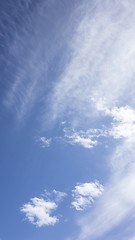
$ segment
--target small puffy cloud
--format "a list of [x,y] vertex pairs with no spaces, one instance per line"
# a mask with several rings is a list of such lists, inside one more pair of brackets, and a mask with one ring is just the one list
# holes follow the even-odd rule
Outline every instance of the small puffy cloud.
[[94,202],[94,199],[102,195],[102,194],[104,190],[103,186],[96,181],[94,182],[92,182],[80,184],[76,186],[74,190],[72,190],[72,195],[74,199],[72,202],[72,206],[78,211],[80,211],[86,209],[88,207],[90,207],[91,203]]
[[55,202],[51,201],[47,201],[42,198],[38,198],[36,197],[29,200],[31,201],[27,203],[22,206],[21,211],[25,213],[26,217],[30,222],[38,227],[41,227],[47,225],[53,225],[57,223],[59,221],[57,217],[55,216],[51,216],[52,211],[57,209],[57,204]]
[[42,148],[45,148],[50,146],[52,139],[51,138],[47,139],[47,138],[43,136],[44,137],[37,137],[36,140],[38,142],[40,142]]
[[43,148],[48,147],[49,147],[51,143],[51,139],[47,139],[44,137],[42,137],[40,138],[42,145]]
[[71,139],[71,143],[73,144],[77,144],[83,146],[85,148],[93,148],[93,146],[97,145],[97,141],[96,140],[94,141],[89,138],[85,138],[80,136],[76,134],[73,135],[69,137]]
[[64,200],[63,199],[67,196],[67,193],[59,191],[56,191],[54,188],[53,193],[55,196],[55,200],[56,202],[60,202]]
[[50,192],[46,190],[45,189],[43,195],[42,193],[42,198],[37,198],[37,197],[30,199],[30,201],[22,206],[21,211],[25,213],[26,217],[30,222],[38,227],[41,227],[47,225],[53,225],[59,221],[59,219],[55,216],[51,216],[52,211],[57,209],[58,205],[67,195],[65,192],[54,190]]
[[55,189],[52,191],[48,191],[45,189],[43,194],[41,195],[44,197],[49,200],[51,199],[56,202],[58,203],[62,201],[63,201],[63,200],[67,195],[67,193],[55,190]]

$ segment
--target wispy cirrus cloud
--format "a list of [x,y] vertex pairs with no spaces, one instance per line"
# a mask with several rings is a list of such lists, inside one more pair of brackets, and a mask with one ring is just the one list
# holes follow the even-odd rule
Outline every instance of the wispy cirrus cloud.
[[[67,41],[65,37],[68,31],[68,27],[64,29],[60,19],[59,19],[56,11],[54,11],[56,2],[42,1],[42,0],[37,3],[30,1],[22,4],[19,0],[17,5],[12,6],[12,11],[8,13],[3,12],[1,18],[3,17],[1,24],[4,32],[6,32],[6,25],[4,24],[5,18],[8,23],[8,33],[5,37],[7,56],[5,56],[4,62],[6,66],[7,73],[6,80],[7,81],[5,94],[3,102],[5,106],[13,111],[20,120],[30,113],[33,108],[39,104],[43,111],[46,105],[46,97],[52,83],[51,78],[52,80],[53,71],[56,72],[56,70],[53,66],[53,61],[58,57],[62,50],[63,46],[65,46]],[[65,8],[57,1],[57,10],[61,12],[61,7],[65,12],[69,10]],[[63,23],[67,26],[68,19],[64,18],[62,14]],[[12,16],[11,12],[15,12],[17,16]],[[10,41],[8,37],[8,34],[12,36]],[[15,17],[20,20],[16,21],[15,22]],[[39,108],[39,115],[41,112]]]
[[[97,145],[98,140],[98,136],[89,134],[86,129],[100,129],[100,133],[115,139],[123,139],[122,143],[118,142],[116,149],[108,159],[108,168],[111,173],[109,181],[106,184],[106,190],[101,200],[100,199],[94,209],[86,214],[85,218],[78,220],[81,231],[80,235],[76,239],[84,239],[97,238],[105,234],[126,219],[134,217],[135,202],[134,191],[135,186],[134,173],[135,169],[134,160],[134,135],[135,131],[134,126],[135,96],[135,85],[134,81],[135,69],[134,65],[135,59],[135,27],[133,23],[135,20],[135,4],[133,0],[115,1],[106,1],[83,1],[81,7],[77,9],[74,20],[79,19],[77,22],[78,25],[74,33],[71,31],[69,44],[70,50],[66,60],[62,65],[63,69],[60,72],[49,96],[48,107],[50,115],[49,121],[53,120],[64,119],[69,120],[73,126],[84,126],[82,132],[78,131],[65,132],[65,136],[71,144],[77,144],[87,148],[91,148]],[[15,108],[20,118],[29,110],[38,98],[45,107],[45,102],[41,100],[47,88],[42,88],[46,82],[45,77],[48,72],[48,64],[51,58],[49,39],[54,37],[55,31],[50,33],[46,39],[44,28],[45,17],[42,3],[33,15],[35,20],[31,22],[31,18],[29,16],[24,24],[28,27],[21,30],[17,31],[14,39],[9,50],[10,54],[9,62],[13,64],[13,81],[9,86],[9,90],[4,102],[10,109]],[[22,209],[29,221],[38,226],[49,224],[55,224],[58,220],[56,216],[51,217],[51,211],[57,208],[56,202],[48,199],[40,198],[32,198],[30,202],[22,207]],[[103,106],[99,110],[93,101],[92,96],[96,99],[107,99],[107,106]],[[100,126],[103,119],[106,124],[108,117],[110,120],[105,131]],[[29,33],[34,22],[35,29],[30,36]],[[47,139],[42,138],[42,142],[46,144]],[[57,36],[60,35],[61,31],[57,31]],[[76,204],[81,207],[79,200]],[[59,23],[55,28],[59,29]],[[57,44],[60,38],[58,36],[57,40]],[[16,67],[18,59],[20,60]],[[57,46],[56,41],[53,42]]]
[[[135,53],[134,43],[135,37],[135,28],[132,23],[134,20],[134,13],[135,5],[133,1],[129,4],[126,0],[121,3],[117,1],[108,3],[106,0],[102,3],[96,0],[93,5],[84,0],[81,10],[81,18],[77,28],[70,42],[70,46],[71,52],[69,60],[64,69],[59,81],[55,85],[53,93],[51,97],[51,117],[56,120],[62,117],[69,118],[72,124],[78,124],[82,121],[90,124],[97,113],[93,104],[91,101],[91,96],[95,95],[97,98],[101,98],[105,97],[112,108],[114,106],[119,102],[126,98],[127,102],[133,101],[132,97],[134,92],[134,84],[132,80],[135,73],[134,67]],[[129,96],[125,93],[130,91]]]

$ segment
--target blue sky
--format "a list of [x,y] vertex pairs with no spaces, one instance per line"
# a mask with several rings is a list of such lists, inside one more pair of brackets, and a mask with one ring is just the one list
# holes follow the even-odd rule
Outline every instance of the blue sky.
[[1,189],[0,240],[41,240],[45,239],[72,240],[110,240],[114,239],[121,240],[135,240],[135,175],[134,149],[135,141],[135,84],[134,80],[135,72],[134,64],[135,60],[135,4],[133,0],[96,1],[88,0],[81,1],[51,0],[9,0],[0,2],[0,68],[1,72],[0,85],[0,102],[1,112],[0,116],[1,148],[0,189]]

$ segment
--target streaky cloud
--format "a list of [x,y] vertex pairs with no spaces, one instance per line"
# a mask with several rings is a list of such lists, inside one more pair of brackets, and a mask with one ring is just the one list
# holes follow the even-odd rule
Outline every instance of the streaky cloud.
[[[59,56],[62,47],[66,44],[66,40],[64,35],[66,30],[63,30],[63,26],[60,21],[55,10],[55,1],[42,1],[42,0],[37,3],[28,0],[26,4],[22,4],[21,1],[18,1],[18,5],[13,7],[14,12],[16,12],[19,16],[19,24],[15,21],[13,16],[9,13],[6,17],[9,22],[9,26],[12,25],[7,30],[12,37],[12,41],[8,41],[8,37],[5,36],[7,52],[7,59],[4,59],[5,63],[7,66],[7,71],[10,78],[9,81],[7,78],[7,87],[3,103],[7,108],[13,110],[19,120],[23,119],[27,116],[29,116],[32,110],[40,103],[39,116],[46,105],[46,96],[48,93],[52,83],[51,79],[52,63],[57,56]],[[57,9],[64,7],[57,1]],[[6,32],[6,30],[3,22],[2,26]],[[65,25],[67,24],[65,19]],[[22,19],[22,15],[24,16]]]
[[[135,72],[134,68],[135,52],[134,42],[135,38],[135,28],[133,24],[135,17],[134,15],[135,5],[132,0],[130,4],[126,1],[118,2],[120,1],[110,1],[110,5],[106,0],[102,3],[96,0],[94,7],[88,4],[86,10],[86,1],[82,6],[81,10],[83,13],[76,29],[70,42],[70,49],[71,54],[63,72],[60,77],[59,81],[55,85],[52,96],[50,96],[51,102],[50,106],[51,110],[50,116],[55,120],[65,117],[65,119],[69,119],[72,124],[79,124],[82,122],[90,123],[93,118],[97,117],[95,108],[91,99],[92,96],[97,96],[97,98],[101,98],[105,97],[111,107],[115,106],[118,102],[121,103],[125,98],[128,103],[133,102],[134,84],[132,80]],[[92,9],[92,12],[86,11]],[[126,93],[128,90],[128,96]]]

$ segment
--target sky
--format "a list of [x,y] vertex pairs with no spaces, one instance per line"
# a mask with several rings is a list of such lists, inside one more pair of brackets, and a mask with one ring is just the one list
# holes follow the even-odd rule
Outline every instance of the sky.
[[135,60],[135,2],[131,0],[68,0],[6,0],[0,0],[0,7],[0,133],[0,150],[1,154],[0,181],[1,196],[0,201],[0,240],[45,240],[115,240],[135,240],[135,145]]

